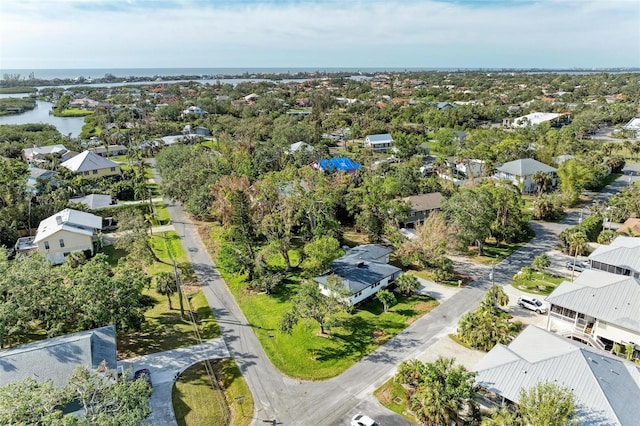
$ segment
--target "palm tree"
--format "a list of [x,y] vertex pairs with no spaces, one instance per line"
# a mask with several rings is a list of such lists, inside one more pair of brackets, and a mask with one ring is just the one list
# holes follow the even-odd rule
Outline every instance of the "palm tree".
[[541,171],[538,171],[533,174],[531,178],[532,182],[536,185],[538,192],[538,196],[542,193],[547,191],[551,186],[552,180],[549,174]]
[[167,272],[163,272],[155,276],[155,284],[157,292],[162,295],[167,296],[169,306],[169,310],[173,309],[172,305],[171,296],[175,293],[177,289],[173,273]]
[[410,295],[414,293],[420,284],[416,276],[411,274],[403,273],[396,280],[396,284],[401,294],[406,295]]

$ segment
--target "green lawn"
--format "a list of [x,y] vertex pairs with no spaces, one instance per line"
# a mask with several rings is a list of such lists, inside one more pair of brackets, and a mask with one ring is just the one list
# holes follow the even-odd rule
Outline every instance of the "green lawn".
[[531,279],[521,279],[512,281],[512,286],[523,291],[534,294],[548,295],[561,283],[568,279],[564,277],[558,277],[545,272],[542,273],[535,271],[531,273]]
[[69,108],[62,111],[58,111],[57,109],[53,109],[53,112],[54,116],[59,117],[82,117],[93,114],[93,111],[77,108]]
[[406,395],[407,391],[402,385],[396,382],[392,379],[390,379],[374,392],[374,395],[383,406],[392,411],[406,418],[414,424],[418,424],[417,420],[407,409],[407,399]]
[[[213,371],[218,381],[219,387],[211,380],[204,362],[196,364],[186,369],[176,382],[172,391],[172,401],[177,422],[179,426],[246,426],[250,424],[253,418],[253,407],[254,403],[249,389],[234,361],[231,358],[209,362],[209,371]],[[228,414],[232,417],[230,422],[225,421]]]
[[[146,289],[142,292],[148,296],[152,306],[145,314],[145,322],[139,332],[132,332],[118,335],[118,355],[121,359],[133,356],[157,352],[195,344],[199,343],[194,328],[195,326],[186,315],[184,320],[180,315],[178,294],[173,294],[172,300],[173,309],[169,309],[167,297],[157,293],[152,284],[150,289]],[[160,234],[154,234],[151,238],[151,243],[157,256],[166,263],[155,263],[147,268],[147,273],[152,276],[162,272],[173,272],[167,247],[171,247],[183,276],[183,282],[189,280],[193,273],[185,251],[182,246],[179,238],[174,231]],[[191,304],[202,340],[207,340],[220,336],[220,331],[216,321],[205,297],[201,290],[195,286],[183,286],[184,292],[183,304],[186,311],[189,306],[187,298],[191,298]],[[123,254],[118,251],[110,249],[114,258]]]
[[154,214],[154,218],[155,222],[158,226],[167,225],[170,220],[170,216],[163,202],[155,202],[153,204]]
[[[291,308],[291,300],[301,279],[299,271],[295,270],[287,274],[281,284],[272,295],[247,293],[244,275],[222,274],[225,280],[270,359],[277,368],[285,374],[293,377],[314,380],[326,379],[338,375],[401,331],[417,318],[428,312],[438,305],[436,301],[426,296],[398,297],[398,303],[385,313],[377,300],[373,300],[361,306],[351,314],[346,313],[340,316],[340,325],[332,328],[330,336],[320,336],[318,324],[311,321],[303,320],[295,327],[291,335],[278,332],[279,322],[285,312]],[[214,238],[218,237],[220,228],[214,227]]]
[[527,244],[528,240],[523,242],[515,243],[502,243],[498,246],[496,246],[494,241],[488,240],[484,247],[484,255],[481,256],[477,254],[478,250],[477,247],[470,247],[470,259],[476,262],[490,265],[493,263],[497,263],[511,255],[514,252],[523,246]]

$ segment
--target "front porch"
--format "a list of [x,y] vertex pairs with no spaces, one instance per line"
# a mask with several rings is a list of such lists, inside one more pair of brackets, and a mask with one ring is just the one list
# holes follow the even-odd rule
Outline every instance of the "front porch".
[[597,319],[584,314],[580,313],[556,305],[552,305],[548,315],[547,330],[555,332],[560,335],[571,339],[580,341],[601,350],[606,350],[606,344],[601,341],[599,337],[593,334]]

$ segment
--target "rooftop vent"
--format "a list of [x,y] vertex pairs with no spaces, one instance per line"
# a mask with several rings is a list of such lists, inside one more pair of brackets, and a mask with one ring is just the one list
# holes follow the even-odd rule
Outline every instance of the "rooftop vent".
[[56,223],[59,225],[63,224],[62,223],[62,217],[58,215],[54,218],[56,219]]

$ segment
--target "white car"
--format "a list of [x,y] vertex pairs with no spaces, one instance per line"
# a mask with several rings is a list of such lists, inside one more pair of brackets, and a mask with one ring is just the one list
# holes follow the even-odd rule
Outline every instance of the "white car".
[[525,297],[519,297],[517,304],[521,307],[534,311],[539,314],[546,313],[547,309],[543,303],[539,300],[535,298]]
[[376,422],[370,417],[361,413],[359,413],[352,418],[351,422],[351,426],[379,426],[377,422]]

